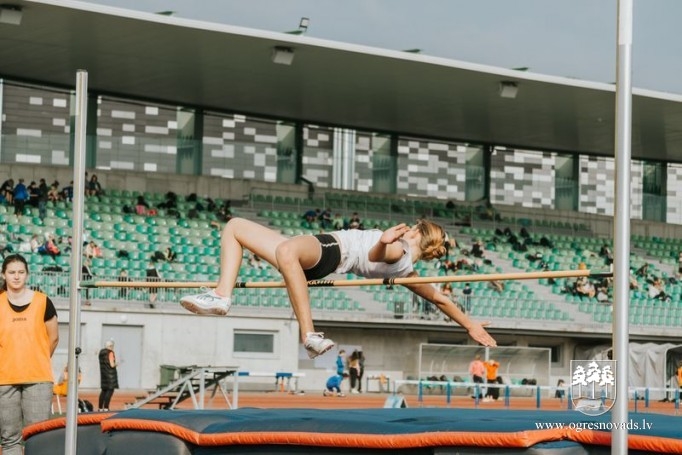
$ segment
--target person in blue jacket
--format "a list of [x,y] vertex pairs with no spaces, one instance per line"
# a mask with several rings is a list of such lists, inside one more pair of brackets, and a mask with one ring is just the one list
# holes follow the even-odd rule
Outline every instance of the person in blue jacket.
[[346,396],[341,392],[341,384],[343,380],[344,376],[342,375],[333,375],[327,380],[326,384],[326,388],[323,392],[323,396],[333,396],[342,397]]
[[336,358],[336,363],[337,375],[343,375],[345,368],[345,351],[346,350],[342,349],[338,352],[337,360]]

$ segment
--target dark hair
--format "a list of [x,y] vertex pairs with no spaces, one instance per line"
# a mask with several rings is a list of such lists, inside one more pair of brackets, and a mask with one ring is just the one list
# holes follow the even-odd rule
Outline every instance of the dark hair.
[[[15,262],[19,262],[23,263],[28,274],[29,267],[28,269],[28,264],[26,260],[22,255],[18,254],[11,254],[6,256],[2,264],[1,272],[4,274],[9,264]],[[2,286],[0,289],[6,291],[7,287],[6,282],[3,281]]]
[[7,256],[6,256],[2,264],[2,270],[1,268],[2,273],[5,273],[8,265],[11,263],[16,262],[22,262],[24,265],[27,271],[28,271],[28,263],[27,261],[22,255],[18,254],[11,254]]

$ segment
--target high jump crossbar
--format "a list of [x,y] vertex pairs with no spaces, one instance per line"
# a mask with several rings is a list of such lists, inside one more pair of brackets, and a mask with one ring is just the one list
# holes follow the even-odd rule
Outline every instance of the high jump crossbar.
[[[307,283],[309,287],[342,287],[376,285],[403,285],[457,282],[501,281],[510,280],[524,280],[550,278],[575,278],[580,277],[603,278],[612,276],[612,272],[593,272],[589,270],[564,270],[558,271],[520,272],[508,273],[461,275],[392,278],[380,278],[340,280],[312,280]],[[85,281],[81,283],[81,288],[192,288],[206,287],[211,288],[216,286],[216,282],[173,282],[123,281]],[[287,286],[284,281],[266,281],[260,282],[255,281],[251,282],[236,282],[234,288],[283,288]]]

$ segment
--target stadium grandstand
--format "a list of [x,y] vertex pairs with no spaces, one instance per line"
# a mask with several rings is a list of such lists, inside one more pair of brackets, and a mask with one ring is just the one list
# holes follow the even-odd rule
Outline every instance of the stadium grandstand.
[[[53,366],[57,377],[66,362],[72,209],[67,187],[73,179],[73,127],[75,74],[81,68],[89,72],[86,166],[89,180],[96,175],[101,188],[86,197],[84,232],[97,249],[88,259],[91,275],[96,280],[209,281],[218,279],[219,228],[232,216],[245,217],[294,236],[332,229],[337,216],[347,228],[354,214],[366,230],[429,218],[443,224],[453,241],[447,259],[417,264],[421,276],[435,276],[580,269],[608,271],[612,260],[614,196],[613,86],[309,38],[185,20],[74,2],[17,0],[23,14],[19,25],[0,23],[0,182],[47,182],[62,196],[17,210],[7,197],[0,204],[0,242],[29,258],[32,286],[46,291],[58,306],[61,336]],[[177,304],[181,289],[100,289],[82,290],[82,388],[98,388],[97,350],[112,338],[126,367],[119,370],[121,388],[154,389],[167,365],[237,365],[246,371],[301,371],[299,388],[320,390],[336,358],[332,353],[309,361],[298,339],[298,328],[284,289],[239,289],[229,318],[190,315]],[[682,251],[682,101],[678,96],[635,90],[633,124],[630,332],[632,342],[682,344],[682,287],[679,258]],[[549,349],[549,373],[542,375],[546,387],[568,378],[570,361],[579,353],[608,351],[612,329],[612,283],[607,279],[588,283],[564,278],[470,283],[471,295],[464,295],[465,282],[452,283],[454,297],[475,319],[492,321],[489,330],[503,347]],[[315,324],[346,350],[364,350],[366,374],[408,380],[420,376],[420,345],[471,346],[466,332],[400,287],[311,288]],[[239,281],[280,281],[279,272],[245,254]],[[672,348],[662,357],[661,385],[669,386],[680,352]],[[52,236],[61,250],[59,255],[33,252],[32,237],[41,242]],[[282,65],[273,54],[284,47],[294,54],[290,65]],[[466,372],[465,359],[441,373]],[[500,88],[512,82],[515,97],[501,96]],[[516,364],[511,382],[526,377]],[[148,276],[151,258],[159,276]]]

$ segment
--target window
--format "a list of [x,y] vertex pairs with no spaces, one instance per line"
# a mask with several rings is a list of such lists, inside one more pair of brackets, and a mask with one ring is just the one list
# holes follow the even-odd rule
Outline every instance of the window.
[[263,353],[274,354],[274,347],[275,337],[274,333],[250,332],[234,332],[234,352]]
[[552,364],[560,364],[562,361],[562,345],[547,346],[541,345],[529,345],[529,347],[545,348],[549,348],[551,351],[550,356],[551,354],[551,359],[550,359]]

